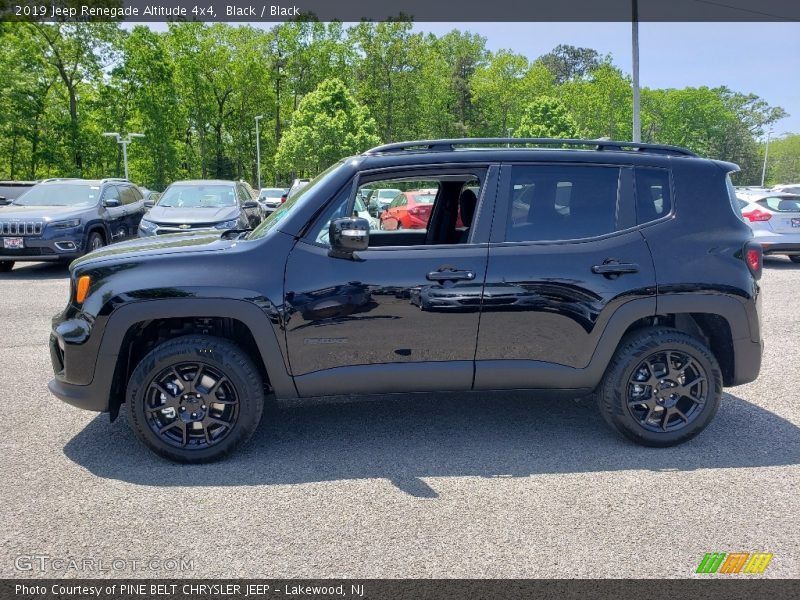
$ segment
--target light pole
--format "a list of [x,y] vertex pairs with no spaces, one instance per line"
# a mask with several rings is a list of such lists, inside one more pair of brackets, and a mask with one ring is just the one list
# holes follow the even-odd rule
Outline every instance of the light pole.
[[106,132],[101,135],[108,137],[115,137],[118,144],[122,145],[125,179],[129,179],[127,151],[127,145],[131,143],[136,138],[142,138],[146,135],[139,133],[129,133],[125,139],[118,132]]
[[765,150],[765,155],[762,169],[761,184],[762,189],[765,183],[765,179],[766,171],[767,167],[768,153],[770,138],[772,131],[772,126],[771,124],[767,134]]
[[260,192],[261,186],[261,174],[260,151],[260,135],[259,122],[263,117],[263,115],[259,115],[255,117],[256,131],[256,140],[257,162],[257,184]]
[[632,0],[632,75],[633,97],[633,124],[632,141],[637,143],[641,142],[640,100],[639,73],[639,44],[638,21],[638,0]]
[[[513,130],[513,128],[509,127],[507,129],[507,137],[510,138],[512,134]],[[507,143],[507,147],[511,148],[510,147],[510,143]]]

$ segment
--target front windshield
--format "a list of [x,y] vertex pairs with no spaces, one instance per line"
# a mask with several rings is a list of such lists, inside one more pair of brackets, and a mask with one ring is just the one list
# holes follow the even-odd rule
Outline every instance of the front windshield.
[[58,184],[36,185],[18,198],[14,200],[12,204],[23,206],[91,206],[97,203],[100,187],[84,183],[60,183]]
[[170,186],[164,193],[158,203],[158,207],[193,208],[209,208],[232,207],[236,205],[235,188],[231,185],[209,184],[181,184]]
[[328,168],[291,196],[276,210],[263,220],[261,224],[248,235],[246,239],[258,239],[263,237],[282,219],[290,213],[300,200],[335,173],[338,168],[347,160],[345,158]]

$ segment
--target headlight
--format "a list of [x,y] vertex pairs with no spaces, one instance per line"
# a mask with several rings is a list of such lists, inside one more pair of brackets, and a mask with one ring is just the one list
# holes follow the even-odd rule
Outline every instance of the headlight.
[[153,233],[159,228],[155,223],[142,219],[139,225],[140,230],[146,233]]
[[78,227],[82,221],[78,218],[74,219],[60,221],[56,221],[49,223],[49,226],[58,229],[65,229]]
[[214,226],[217,229],[225,230],[229,229],[233,229],[237,228],[239,223],[237,218],[231,220],[218,223]]

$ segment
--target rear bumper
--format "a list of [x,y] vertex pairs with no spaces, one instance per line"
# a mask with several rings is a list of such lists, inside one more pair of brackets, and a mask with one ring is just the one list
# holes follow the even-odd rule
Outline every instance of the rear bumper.
[[764,255],[782,254],[785,255],[800,255],[800,243],[792,244],[794,243],[767,243],[757,240],[761,244]]
[[792,254],[790,255],[800,254],[800,230],[795,233],[776,233],[772,231],[757,230],[753,230],[754,236],[753,241],[761,245],[765,254]]

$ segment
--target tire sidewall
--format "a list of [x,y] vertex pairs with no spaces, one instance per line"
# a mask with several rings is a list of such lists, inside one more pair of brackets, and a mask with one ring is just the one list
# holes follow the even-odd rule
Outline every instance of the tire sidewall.
[[[605,378],[600,398],[601,410],[607,421],[627,437],[641,444],[652,446],[672,446],[689,440],[701,432],[711,421],[717,412],[722,392],[722,376],[716,359],[701,343],[680,332],[667,331],[645,338],[630,340],[625,344]],[[696,361],[705,372],[707,387],[706,400],[701,413],[687,426],[674,431],[656,432],[644,429],[632,416],[627,406],[627,388],[628,382],[634,371],[644,359],[654,353],[671,350],[687,354]]]
[[[189,336],[164,343],[147,354],[137,366],[129,381],[126,400],[128,418],[135,433],[151,450],[168,459],[183,462],[207,462],[219,459],[250,438],[260,422],[264,402],[263,385],[255,367],[243,352],[232,344],[214,338]],[[175,447],[166,443],[149,427],[144,408],[147,388],[155,376],[166,368],[182,362],[198,362],[223,372],[235,389],[239,402],[237,419],[233,428],[222,441],[208,448],[200,449],[188,449]]]

